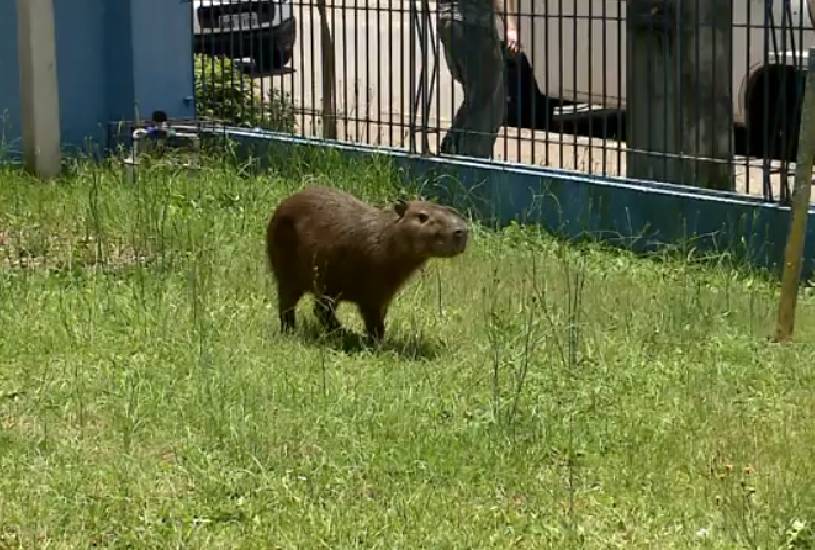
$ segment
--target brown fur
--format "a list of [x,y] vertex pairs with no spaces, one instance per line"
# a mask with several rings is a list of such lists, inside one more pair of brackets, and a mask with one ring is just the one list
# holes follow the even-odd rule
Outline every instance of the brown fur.
[[327,329],[338,329],[340,325],[335,313],[336,304],[345,301],[355,303],[361,313],[369,337],[378,341],[384,334],[384,320],[391,300],[408,278],[430,258],[449,258],[464,252],[469,235],[466,223],[453,209],[426,201],[400,201],[387,209],[375,208],[346,193],[327,187],[311,187],[288,197],[280,203],[268,223],[266,240],[268,261],[277,283],[279,316],[283,330],[292,329],[295,323],[295,307],[304,293],[311,292],[316,298],[315,313]]

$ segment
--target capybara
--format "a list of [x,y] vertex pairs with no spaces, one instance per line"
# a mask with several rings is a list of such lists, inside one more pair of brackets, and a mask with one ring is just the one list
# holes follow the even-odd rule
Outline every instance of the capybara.
[[335,312],[337,305],[344,301],[356,304],[364,321],[367,335],[374,342],[384,337],[384,320],[392,298],[410,276],[430,258],[449,258],[462,254],[468,243],[468,228],[464,219],[452,208],[426,201],[398,201],[390,207],[382,209],[370,205],[345,192],[322,186],[314,186],[293,194],[280,203],[268,223],[266,239],[268,262],[277,284],[280,322],[284,331],[294,328],[296,305],[305,293],[310,292],[315,296],[315,314],[326,329],[333,330],[341,328]]

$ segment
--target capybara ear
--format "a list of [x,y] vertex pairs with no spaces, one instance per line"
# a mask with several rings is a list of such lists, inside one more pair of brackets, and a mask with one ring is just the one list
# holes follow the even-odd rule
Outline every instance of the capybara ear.
[[403,199],[398,199],[394,204],[394,209],[400,218],[403,217],[408,207],[408,203]]

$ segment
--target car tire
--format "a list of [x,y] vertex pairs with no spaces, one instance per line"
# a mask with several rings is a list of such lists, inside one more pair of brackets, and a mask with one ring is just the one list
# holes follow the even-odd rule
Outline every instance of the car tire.
[[267,55],[263,59],[259,58],[254,59],[255,65],[261,73],[266,74],[278,71],[287,65],[291,60],[292,56],[292,52],[274,48],[271,55]]
[[[748,106],[748,116],[749,148],[751,155],[762,158],[766,157],[777,160],[794,161],[797,154],[803,90],[803,79],[800,73],[788,67],[770,68],[754,79],[747,101]],[[770,91],[770,99],[765,102],[765,88]]]
[[545,130],[549,125],[553,112],[552,105],[548,98],[541,94],[531,67],[524,53],[514,54],[509,52],[502,42],[505,60],[505,76],[507,99],[505,122],[506,126],[521,128]]

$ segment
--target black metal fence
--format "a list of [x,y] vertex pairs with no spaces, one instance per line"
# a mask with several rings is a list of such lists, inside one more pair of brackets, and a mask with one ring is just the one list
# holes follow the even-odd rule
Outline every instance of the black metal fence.
[[723,188],[776,200],[786,200],[796,151],[806,53],[815,43],[811,0],[499,0],[260,0],[192,0],[198,117],[273,129],[298,135],[397,148],[425,155],[456,154],[612,176],[634,177]]

